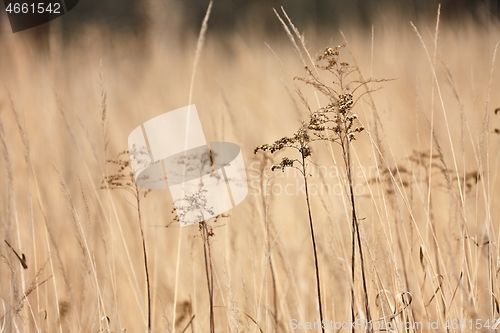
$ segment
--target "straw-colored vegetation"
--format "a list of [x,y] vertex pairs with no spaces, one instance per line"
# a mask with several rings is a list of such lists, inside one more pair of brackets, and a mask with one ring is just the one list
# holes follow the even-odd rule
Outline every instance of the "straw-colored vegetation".
[[[466,21],[456,28],[431,21],[411,22],[390,16],[375,21],[371,30],[347,26],[340,32],[297,26],[306,35],[302,40],[281,10],[284,28],[282,40],[249,30],[220,37],[210,31],[210,20],[202,49],[197,36],[183,33],[181,40],[173,23],[152,25],[153,29],[143,36],[112,35],[90,27],[67,41],[54,29],[43,48],[35,46],[29,33],[9,34],[6,25],[0,35],[0,171],[0,219],[0,332],[146,332],[150,321],[151,332],[210,332],[212,323],[214,332],[291,332],[300,324],[319,322],[318,294],[320,290],[322,316],[328,324],[370,318],[374,326],[404,323],[408,328],[393,327],[398,332],[436,331],[427,323],[438,321],[438,331],[486,331],[499,319],[500,219],[499,199],[500,115],[494,112],[500,105],[500,63],[496,53],[500,35],[498,23],[478,24]],[[106,161],[123,159],[129,131],[154,116],[189,104],[196,103],[207,141],[229,141],[239,144],[245,157],[250,192],[246,200],[217,221],[208,221],[204,227],[178,227],[169,191],[136,192],[132,182],[128,191],[113,190],[102,180],[129,167]],[[342,131],[344,147],[333,140],[320,140],[310,145],[310,151],[254,152],[255,147],[292,135],[306,121],[348,91],[325,94],[311,76],[336,85],[314,65],[327,46],[344,44],[339,57],[354,69],[349,78],[360,83],[349,112],[356,141]],[[309,164],[294,164],[307,174],[308,193],[305,197],[304,176],[285,157]]]

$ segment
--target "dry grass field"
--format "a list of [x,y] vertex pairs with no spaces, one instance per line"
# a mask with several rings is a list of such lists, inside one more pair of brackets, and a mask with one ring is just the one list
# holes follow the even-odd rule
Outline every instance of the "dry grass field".
[[[0,147],[0,332],[147,332],[150,311],[152,332],[210,332],[210,310],[202,240],[198,226],[182,228],[174,221],[173,206],[169,191],[153,191],[139,200],[148,261],[151,302],[149,311],[141,234],[135,197],[125,190],[103,189],[103,178],[118,171],[116,165],[105,161],[129,156],[117,154],[127,149],[127,135],[136,127],[156,115],[188,105],[198,35],[179,32],[172,21],[137,37],[110,33],[90,27],[63,40],[55,21],[44,50],[34,46],[30,33],[11,34],[6,24],[0,35]],[[334,324],[325,331],[354,331],[342,323],[371,317],[373,332],[381,322],[396,332],[490,332],[500,316],[500,206],[500,135],[494,132],[500,125],[500,62],[497,50],[500,34],[499,23],[479,24],[465,20],[458,26],[436,25],[436,20],[413,22],[389,15],[373,22],[373,29],[347,26],[340,31],[298,26],[313,61],[328,47],[346,43],[339,57],[359,69],[350,76],[388,80],[367,84],[352,94],[358,99],[353,110],[364,129],[350,145],[354,198],[364,259],[363,273],[357,252],[354,284],[352,278],[352,209],[342,152],[338,145],[313,141],[308,165],[310,205],[314,226],[324,319]],[[314,68],[296,35],[299,54],[284,30],[281,38],[267,36],[257,28],[220,37],[210,30],[210,20],[192,84],[192,102],[197,106],[207,141],[230,141],[241,146],[247,168],[249,194],[245,201],[216,221],[208,221],[215,235],[209,239],[212,252],[215,332],[265,332],[322,331],[300,327],[319,321],[314,258],[302,175],[292,168],[270,170],[283,156],[301,158],[296,151],[254,153],[255,147],[293,134],[310,115],[297,90],[315,111],[330,101],[295,76],[308,77],[301,59]],[[371,330],[361,325],[355,332]]]

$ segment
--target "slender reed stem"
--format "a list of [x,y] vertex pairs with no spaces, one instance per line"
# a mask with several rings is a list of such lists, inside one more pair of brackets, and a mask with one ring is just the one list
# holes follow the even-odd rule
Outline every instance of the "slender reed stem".
[[317,250],[313,225],[309,194],[308,189],[308,183],[307,178],[305,158],[304,154],[302,149],[301,157],[302,155],[302,166],[303,176],[305,188],[306,199],[310,229],[314,255],[315,266],[316,280],[317,292],[319,308],[319,312],[322,332],[324,333],[325,331],[323,324],[323,317],[322,302],[320,281],[319,272],[318,259],[317,254]]
[[[352,307],[351,316],[354,323],[354,293],[355,259],[355,237],[356,239],[359,250],[362,278],[363,289],[364,293],[366,318],[367,322],[371,322],[368,294],[366,282],[364,259],[361,240],[359,229],[358,219],[357,219],[352,176],[350,152],[350,146],[349,139],[347,139],[346,144],[342,146],[345,147],[345,153],[346,171],[350,195],[352,218],[352,256],[352,279],[353,285],[351,293],[352,303]],[[367,325],[368,332],[372,331],[371,327]]]
[[[352,241],[351,246],[352,251],[351,254],[351,278],[352,282],[351,289],[351,323],[355,322],[355,294],[354,290],[355,284],[355,238],[356,229],[355,224],[353,219],[352,229],[352,233],[351,237]],[[352,333],[355,333],[355,328],[356,327],[352,326]]]
[[147,289],[147,305],[148,321],[147,319],[148,332],[152,332],[151,321],[151,301],[150,282],[148,266],[147,254],[145,240],[144,232],[142,222],[140,203],[140,196],[139,189],[136,184],[136,192],[137,208],[139,224],[141,233],[143,252],[144,266],[146,279]]
[[[276,281],[271,252],[271,243],[268,219],[266,218],[265,226],[266,228],[266,239],[267,245],[268,261],[273,289],[273,296],[272,294],[273,302],[273,314],[274,328],[275,332],[278,332],[278,319],[277,298]],[[264,201],[264,207],[266,204],[265,199]]]
[[204,249],[205,269],[207,281],[207,286],[209,295],[210,327],[210,332],[213,333],[215,332],[214,317],[214,313],[213,308],[214,310],[213,299],[213,269],[212,262],[210,245],[209,240],[210,234],[206,222],[200,222],[201,231],[204,245]]

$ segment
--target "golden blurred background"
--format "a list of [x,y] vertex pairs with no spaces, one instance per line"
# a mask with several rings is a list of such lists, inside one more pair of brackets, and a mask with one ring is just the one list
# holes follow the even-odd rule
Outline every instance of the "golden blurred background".
[[[353,166],[359,191],[357,198],[366,263],[372,318],[386,318],[393,313],[393,322],[423,322],[459,319],[487,321],[498,318],[499,223],[498,188],[500,116],[493,111],[500,106],[498,1],[444,1],[436,33],[438,2],[394,1],[375,4],[364,1],[345,2],[243,1],[215,0],[194,80],[192,103],[196,103],[207,141],[227,141],[239,144],[245,158],[250,191],[248,198],[217,223],[211,243],[213,253],[216,332],[291,332],[290,320],[317,321],[313,260],[305,200],[300,188],[301,178],[292,172],[268,171],[286,154],[254,155],[254,148],[293,133],[309,115],[295,91],[299,88],[314,108],[326,102],[294,77],[307,75],[300,57],[272,8],[286,21],[281,5],[299,30],[313,59],[327,47],[347,43],[341,58],[357,67],[364,78],[392,79],[370,87],[382,89],[362,97],[353,109],[366,129],[353,144]],[[141,240],[135,198],[126,191],[101,189],[103,178],[117,169],[107,161],[127,149],[127,136],[134,128],[156,115],[188,105],[198,34],[208,1],[124,2],[81,1],[74,10],[51,23],[13,34],[4,11],[0,16],[0,167],[0,226],[0,332],[146,332],[147,323],[146,287]],[[197,225],[181,229],[174,221],[172,200],[168,191],[155,191],[140,200],[150,272],[153,332],[209,332],[208,298],[202,244]],[[336,322],[350,321],[350,212],[344,186],[340,151],[321,142],[313,147],[310,184],[319,191],[312,198],[312,213],[316,227],[325,317]],[[363,318],[361,287],[356,281],[357,316]],[[27,261],[25,270],[5,240]],[[400,305],[401,294],[411,293],[412,303]],[[340,191],[321,194],[319,189],[326,184]],[[331,172],[322,175],[312,170],[323,167]],[[283,190],[290,183],[291,196]]]

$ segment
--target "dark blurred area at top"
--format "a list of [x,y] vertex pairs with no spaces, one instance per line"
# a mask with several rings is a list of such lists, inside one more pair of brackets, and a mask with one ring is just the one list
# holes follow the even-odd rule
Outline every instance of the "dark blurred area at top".
[[[220,33],[256,29],[272,34],[282,34],[280,24],[273,12],[273,7],[279,12],[282,5],[292,20],[299,28],[312,27],[316,29],[333,29],[353,25],[370,26],[379,17],[389,20],[395,16],[410,20],[435,19],[438,5],[441,2],[441,18],[444,23],[460,24],[461,20],[471,18],[480,23],[496,21],[500,18],[500,0],[381,0],[377,1],[361,0],[214,0],[209,26],[214,31]],[[179,22],[182,26],[178,33],[198,32],[210,0],[80,0],[79,4],[69,13],[61,17],[60,28],[71,35],[76,33],[86,25],[92,25],[114,32],[140,34],[153,26],[154,16],[159,15],[163,20]],[[3,12],[0,19],[4,20],[8,17]],[[0,9],[4,10],[2,3]]]
[[[435,20],[438,6],[441,3],[441,17],[446,23],[459,24],[465,18],[470,18],[482,23],[500,19],[500,0],[382,0],[376,1],[361,0],[215,0],[211,19],[211,28],[226,31],[236,28],[247,27],[252,24],[259,26],[264,30],[282,29],[272,9],[275,8],[279,13],[282,6],[294,23],[300,27],[311,26],[317,29],[339,28],[354,24],[358,25],[371,26],[376,18],[390,19],[395,15],[411,20],[428,19]],[[209,1],[189,0],[182,0],[188,26],[194,28],[198,27],[204,16]]]

